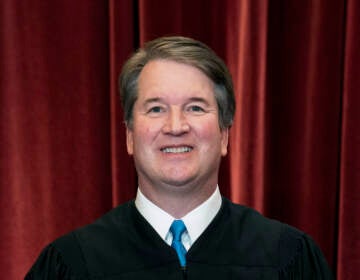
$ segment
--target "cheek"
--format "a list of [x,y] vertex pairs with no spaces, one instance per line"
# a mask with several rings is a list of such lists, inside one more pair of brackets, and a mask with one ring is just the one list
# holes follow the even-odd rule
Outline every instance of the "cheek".
[[144,120],[139,120],[139,121],[134,129],[134,142],[141,147],[152,142],[156,136],[158,130],[155,125]]
[[211,122],[203,122],[198,124],[195,126],[197,127],[193,126],[197,133],[197,138],[202,139],[207,142],[214,142],[210,145],[216,145],[220,140],[221,136],[221,132],[219,127],[217,123]]
[[218,120],[215,116],[215,118],[200,123],[196,126],[197,136],[199,140],[203,141],[206,145],[207,152],[213,152],[217,151],[219,153],[223,156],[227,155],[228,135],[228,131],[226,130],[222,131],[219,126]]
[[147,120],[143,120],[141,124],[140,125],[143,132],[146,136],[151,138],[151,137],[156,135],[160,132],[163,125],[161,120],[153,120],[151,121]]

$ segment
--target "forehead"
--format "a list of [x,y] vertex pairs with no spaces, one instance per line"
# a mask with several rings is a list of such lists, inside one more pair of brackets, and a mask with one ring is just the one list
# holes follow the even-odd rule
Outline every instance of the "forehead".
[[169,60],[162,59],[158,59],[149,62],[146,64],[140,74],[138,84],[138,99],[158,97],[173,97],[171,98],[180,97],[186,98],[196,96],[209,99],[214,99],[214,84],[204,73],[195,67],[190,65]]

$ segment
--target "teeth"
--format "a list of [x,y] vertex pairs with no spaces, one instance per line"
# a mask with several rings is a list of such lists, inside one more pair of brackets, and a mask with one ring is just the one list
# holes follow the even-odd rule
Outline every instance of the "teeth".
[[166,148],[162,149],[162,152],[167,153],[182,153],[189,152],[193,149],[189,147],[175,147],[177,148],[173,147],[175,148]]

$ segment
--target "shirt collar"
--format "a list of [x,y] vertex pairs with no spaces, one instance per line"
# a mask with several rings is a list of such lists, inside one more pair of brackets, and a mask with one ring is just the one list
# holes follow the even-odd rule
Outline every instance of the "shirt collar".
[[207,200],[187,214],[186,214],[182,219],[186,226],[192,243],[194,243],[197,239],[204,231],[216,215],[220,209],[222,201],[218,185],[214,192]]
[[143,194],[139,188],[138,188],[136,197],[135,202],[136,207],[141,214],[147,221],[164,240],[169,230],[170,226],[174,219],[172,216],[160,208],[152,202],[146,197]]
[[[182,219],[186,226],[191,242],[194,243],[207,227],[220,209],[222,200],[218,186],[217,186],[214,192],[207,200],[187,214]],[[161,237],[164,241],[165,240],[171,224],[175,218],[157,206],[144,196],[139,187],[138,189],[135,204],[138,210]]]

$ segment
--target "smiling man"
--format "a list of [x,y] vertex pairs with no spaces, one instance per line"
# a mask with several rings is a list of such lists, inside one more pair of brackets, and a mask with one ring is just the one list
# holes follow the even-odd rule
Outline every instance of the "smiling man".
[[190,38],[178,37],[163,37],[150,42],[136,52],[124,65],[120,78],[121,95],[127,132],[127,151],[133,156],[138,176],[138,191],[135,200],[119,206],[93,223],[59,238],[47,246],[27,275],[26,279],[226,279],[331,279],[331,274],[322,253],[309,236],[298,230],[280,222],[268,219],[251,209],[233,203],[221,196],[218,185],[218,175],[221,158],[227,154],[228,138],[235,110],[235,103],[231,77],[223,61],[207,46]]

